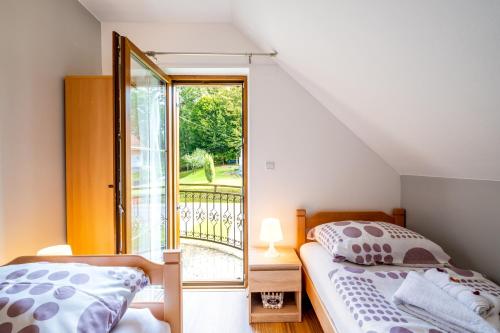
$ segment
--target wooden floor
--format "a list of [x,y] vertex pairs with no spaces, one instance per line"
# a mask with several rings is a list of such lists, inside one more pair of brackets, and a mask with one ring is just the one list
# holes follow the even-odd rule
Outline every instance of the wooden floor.
[[246,294],[245,290],[212,291],[186,290],[184,293],[184,333],[321,333],[323,332],[316,316],[312,308],[309,304],[303,304],[303,322],[299,323],[263,323],[248,325],[248,314]]

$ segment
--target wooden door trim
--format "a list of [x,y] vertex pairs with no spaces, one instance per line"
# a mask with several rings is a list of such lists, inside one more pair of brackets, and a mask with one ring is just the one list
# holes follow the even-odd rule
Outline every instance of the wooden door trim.
[[[243,189],[244,201],[243,205],[244,213],[243,243],[244,271],[244,275],[243,284],[238,284],[223,282],[219,283],[205,282],[193,282],[189,281],[185,286],[202,288],[204,287],[215,288],[224,288],[247,287],[248,273],[248,226],[249,222],[248,217],[248,89],[247,76],[237,75],[171,75],[173,90],[178,85],[191,85],[242,84],[242,128],[243,150]],[[178,218],[176,218],[176,232],[178,236],[180,233]],[[175,120],[176,127],[178,127],[178,117]],[[177,114],[177,110],[172,113]],[[176,188],[176,193],[178,193],[178,188]],[[175,181],[178,183],[178,179]],[[178,141],[176,145],[178,146]]]
[[144,65],[148,67],[157,75],[163,80],[170,84],[172,80],[170,76],[168,75],[157,65],[142,51],[132,42],[126,37],[122,37],[125,41],[125,48],[129,54],[133,54],[137,57],[139,61],[143,62]]
[[122,87],[126,87],[125,82],[125,65],[119,60],[124,59],[123,37],[114,31],[112,34],[113,42],[113,82],[114,104],[114,110],[115,126],[114,130],[115,142],[115,200],[116,230],[117,234],[116,239],[116,253],[121,254],[126,253],[126,245],[125,214],[122,210],[122,204],[125,203],[125,195],[124,191],[125,187],[124,165],[123,158],[125,150],[124,147],[125,138],[120,138],[119,133],[124,134],[123,116],[125,114],[125,100],[127,93]]
[[173,84],[205,85],[208,84],[235,84],[246,83],[247,79],[247,76],[237,75],[172,75],[168,76],[171,78]]

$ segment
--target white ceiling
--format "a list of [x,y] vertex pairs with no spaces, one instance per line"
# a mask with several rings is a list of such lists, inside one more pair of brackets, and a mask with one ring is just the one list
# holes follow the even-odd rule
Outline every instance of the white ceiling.
[[231,22],[264,50],[279,50],[277,62],[293,76],[337,117],[386,161],[401,174],[480,179],[500,180],[500,0],[407,0],[354,1],[336,0],[224,0],[161,0],[79,0],[102,21]]
[[99,21],[132,22],[158,22],[181,23],[226,23],[231,22],[231,0],[79,0]]
[[275,49],[279,51],[278,62],[313,94],[338,118],[401,174],[500,180],[500,1],[494,0],[411,0],[350,1],[338,0],[290,1],[282,0],[236,0],[233,10],[235,24],[264,49]]

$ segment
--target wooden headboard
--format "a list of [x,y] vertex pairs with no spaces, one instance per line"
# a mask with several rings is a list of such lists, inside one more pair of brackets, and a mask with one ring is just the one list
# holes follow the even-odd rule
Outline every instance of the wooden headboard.
[[297,214],[296,214],[298,230],[297,237],[297,245],[296,249],[299,250],[301,245],[303,245],[307,240],[306,236],[309,230],[319,225],[330,222],[350,220],[378,221],[390,223],[405,227],[405,217],[406,213],[404,208],[394,208],[391,216],[381,211],[321,211],[308,216],[307,217],[305,209],[297,209]]

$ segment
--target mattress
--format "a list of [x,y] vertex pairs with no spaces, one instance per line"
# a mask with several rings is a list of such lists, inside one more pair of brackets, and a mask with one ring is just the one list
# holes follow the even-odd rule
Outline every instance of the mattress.
[[167,323],[159,320],[155,318],[152,314],[149,309],[141,309],[129,308],[126,312],[121,320],[111,332],[114,333],[171,333],[170,327]]
[[362,333],[362,331],[344,304],[340,296],[335,291],[327,274],[337,268],[342,267],[346,263],[333,263],[331,256],[318,242],[311,242],[303,245],[300,249],[300,255],[302,262],[306,269],[315,287],[320,299],[327,311],[329,316],[334,324],[337,333]]

